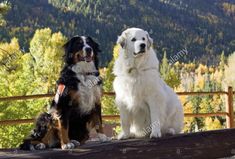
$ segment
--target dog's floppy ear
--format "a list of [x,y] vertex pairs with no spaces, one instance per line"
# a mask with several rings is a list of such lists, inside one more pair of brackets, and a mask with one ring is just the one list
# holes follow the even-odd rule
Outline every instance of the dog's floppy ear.
[[64,51],[65,52],[64,56],[64,60],[66,64],[72,64],[73,62],[73,58],[72,47],[75,40],[76,38],[77,40],[78,36],[74,36],[76,37],[73,37],[67,42],[63,45]]
[[123,48],[125,48],[127,43],[127,33],[124,31],[119,37],[118,35],[117,44],[118,44]]
[[117,43],[117,44],[121,44],[120,45],[123,49],[126,45],[126,39],[121,35],[122,36],[118,36]]
[[94,54],[94,61],[96,69],[98,70],[99,61],[98,60],[98,52],[101,52],[99,45],[99,44],[90,37],[88,35],[89,40],[92,42],[92,46],[91,47],[93,48]]
[[101,52],[99,44],[95,41],[89,36],[87,37],[92,43],[92,47],[96,53]]
[[153,44],[153,39],[150,37],[148,32],[146,30],[147,42],[147,47],[150,48]]

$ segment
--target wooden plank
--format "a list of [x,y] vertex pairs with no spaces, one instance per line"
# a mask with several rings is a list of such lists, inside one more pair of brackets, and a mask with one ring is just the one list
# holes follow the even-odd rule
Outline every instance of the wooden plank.
[[23,159],[29,158],[32,159],[48,159],[46,158],[55,159],[88,159],[86,158],[93,159],[105,158],[120,159],[120,158],[127,159],[144,159],[142,158],[149,159],[193,159],[191,158],[200,159],[210,159],[227,157],[235,155],[235,129],[226,129],[214,131],[202,132],[187,134],[182,134],[169,137],[164,137],[157,139],[135,139],[120,141],[113,140],[112,142],[106,143],[92,142],[85,145],[81,146],[77,149],[71,150],[67,150],[53,149],[49,150],[28,152],[26,151],[21,151],[17,149],[6,149],[0,151],[0,158]]

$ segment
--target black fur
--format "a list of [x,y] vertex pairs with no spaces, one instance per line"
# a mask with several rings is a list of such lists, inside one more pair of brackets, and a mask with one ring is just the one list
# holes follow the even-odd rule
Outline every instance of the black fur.
[[[68,107],[69,100],[71,102],[71,98],[65,95],[62,95],[60,99],[58,104],[52,107],[61,107],[59,108],[55,108],[61,110],[62,113],[66,112],[65,117],[62,116],[63,119],[67,121],[63,122],[69,124],[69,138],[72,140],[76,140],[80,142],[83,142],[89,138],[89,132],[86,127],[87,122],[91,121],[94,114],[99,114],[100,117],[102,112],[96,109],[102,109],[98,107],[94,110],[87,114],[82,114],[79,109],[77,103],[69,103],[72,104]],[[65,52],[65,56],[64,56],[66,64],[62,71],[61,70],[61,75],[58,81],[57,80],[57,85],[62,84],[66,85],[67,89],[72,89],[75,91],[79,91],[79,88],[77,88],[79,80],[76,78],[76,74],[71,70],[71,66],[74,64],[73,61],[73,54],[77,52],[82,49],[84,45],[81,37],[77,36],[76,36],[72,38],[64,45]],[[88,36],[86,39],[86,43],[90,46],[92,47],[94,54],[94,61],[97,71],[98,69],[98,54],[100,51],[99,46],[92,38]],[[65,89],[64,94],[66,94],[67,90],[66,91]],[[96,75],[99,76],[99,74]]]
[[[36,127],[30,137],[25,139],[21,145],[19,149],[30,150],[30,146],[35,142],[32,141],[38,140],[39,142],[43,142],[44,138],[51,128],[53,133],[53,138],[57,140],[55,143],[59,143],[61,139],[58,134],[61,128],[59,127],[57,122],[61,123],[62,127],[66,130],[68,130],[68,134],[69,140],[76,140],[82,143],[86,141],[89,137],[89,131],[86,126],[88,122],[98,119],[101,125],[101,106],[98,104],[92,111],[87,114],[82,114],[79,108],[78,102],[76,100],[80,99],[74,99],[72,93],[79,91],[78,85],[80,81],[76,76],[76,73],[72,71],[72,66],[77,63],[74,63],[74,57],[76,52],[81,51],[84,45],[81,37],[75,36],[68,41],[64,46],[64,60],[65,64],[60,74],[60,76],[57,82],[57,87],[60,85],[65,85],[65,88],[62,94],[60,94],[58,101],[53,100],[49,111],[50,114],[44,113],[41,114],[36,121]],[[98,71],[98,53],[100,52],[99,45],[90,37],[86,37],[86,42],[93,50],[94,56],[93,61]],[[54,116],[56,116],[60,119],[54,119]],[[49,142],[44,144],[50,144]]]

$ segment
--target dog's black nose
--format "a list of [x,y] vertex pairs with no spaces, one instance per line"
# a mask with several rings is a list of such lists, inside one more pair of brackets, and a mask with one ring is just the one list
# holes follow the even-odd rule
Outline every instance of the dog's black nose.
[[140,43],[140,48],[143,49],[145,49],[146,46],[143,42],[141,45]]
[[85,49],[86,53],[90,54],[92,51],[93,50],[89,47],[86,47]]

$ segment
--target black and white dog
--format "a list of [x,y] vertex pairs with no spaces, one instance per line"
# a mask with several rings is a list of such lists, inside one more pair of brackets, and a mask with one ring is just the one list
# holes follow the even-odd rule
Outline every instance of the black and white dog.
[[47,147],[55,147],[59,145],[62,149],[73,149],[81,143],[82,144],[89,139],[89,133],[94,127],[101,142],[111,140],[103,134],[101,111],[102,81],[99,75],[98,66],[98,54],[100,51],[99,46],[91,37],[81,36],[75,36],[68,41],[64,46],[65,53],[64,58],[65,65],[61,72],[60,78],[57,82],[57,92],[49,110],[48,113],[41,114],[36,122],[36,127],[31,135],[27,138],[24,141],[20,148],[25,150],[36,149],[43,149]]

